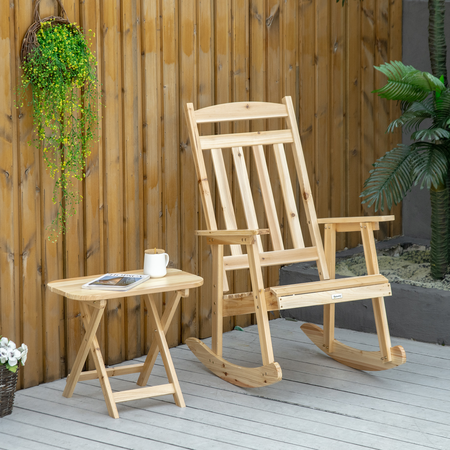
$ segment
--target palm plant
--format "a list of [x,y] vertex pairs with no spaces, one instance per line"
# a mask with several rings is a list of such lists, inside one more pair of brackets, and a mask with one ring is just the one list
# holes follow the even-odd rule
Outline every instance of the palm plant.
[[400,144],[375,162],[374,167],[365,183],[364,190],[361,195],[368,206],[375,205],[375,210],[389,208],[401,201],[414,184],[430,189],[432,210],[431,271],[433,278],[443,278],[447,270],[450,247],[448,240],[449,214],[448,174],[450,170],[450,89],[445,87],[443,75],[440,80],[429,73],[417,70],[411,66],[407,66],[395,61],[375,68],[388,76],[388,84],[375,92],[381,97],[401,101],[402,115],[388,126],[388,131],[392,131],[397,127],[402,126],[403,130],[412,132],[411,138],[414,142],[409,145]]
[[[426,186],[430,191],[432,212],[431,225],[432,230],[431,247],[431,273],[433,277],[439,279],[444,277],[450,260],[450,98],[448,83],[446,62],[447,52],[444,29],[445,0],[428,0],[429,17],[428,38],[432,74],[422,72],[398,62],[393,62],[375,68],[389,76],[387,85],[376,91],[381,97],[402,102],[402,116],[390,124],[388,131],[392,131],[396,126],[403,126],[405,130],[412,132],[411,138],[414,142],[410,145],[399,145],[378,160],[365,183],[365,188],[361,195],[369,205],[374,204],[376,209],[383,209],[386,201],[388,208],[402,200],[412,186],[419,183],[422,188]],[[419,129],[426,118],[431,125],[427,128]],[[343,7],[346,0],[342,0]]]

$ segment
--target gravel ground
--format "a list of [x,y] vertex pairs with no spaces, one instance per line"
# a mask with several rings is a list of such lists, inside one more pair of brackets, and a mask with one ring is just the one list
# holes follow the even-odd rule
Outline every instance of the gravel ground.
[[[450,273],[447,274],[443,280],[435,280],[431,277],[430,270],[430,251],[429,247],[416,245],[405,246],[400,244],[387,250],[379,251],[378,256],[380,271],[392,283],[399,283],[445,290],[450,290]],[[359,276],[367,274],[364,257],[362,255],[353,257],[338,259],[336,267],[336,274],[347,276]]]

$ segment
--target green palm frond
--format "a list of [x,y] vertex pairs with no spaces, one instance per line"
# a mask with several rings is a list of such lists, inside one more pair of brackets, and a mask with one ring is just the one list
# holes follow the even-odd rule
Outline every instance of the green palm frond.
[[437,78],[427,72],[422,72],[411,66],[406,66],[399,61],[393,61],[375,68],[387,76],[388,82],[385,86],[373,92],[378,94],[381,98],[386,98],[390,100],[399,100],[403,102],[418,102],[423,101],[432,91],[440,92],[445,88],[444,84]]
[[419,130],[415,132],[410,136],[414,140],[431,141],[435,141],[441,139],[450,139],[450,132],[442,128],[430,128],[423,130]]
[[434,104],[434,110],[433,125],[436,127],[449,128],[450,124],[449,119],[450,121],[450,89],[446,87],[445,91],[442,92],[440,97],[435,99]]
[[397,119],[392,122],[388,127],[387,132],[392,132],[398,127],[402,126],[404,131],[409,131],[413,129],[417,129],[424,120],[432,117],[432,112],[428,111],[427,109],[423,108],[423,109],[415,111],[411,109],[407,111],[401,116]]
[[393,203],[398,204],[412,187],[415,178],[413,172],[414,168],[413,161],[416,152],[412,151],[410,146],[400,144],[399,146],[388,152],[374,163],[374,169],[370,171],[369,177],[365,182],[363,191],[359,197],[365,197],[362,203],[367,203],[369,207],[375,204],[375,212],[379,209],[384,210],[386,203],[389,210]]
[[418,142],[410,147],[417,151],[415,152],[413,174],[416,186],[421,179],[420,188],[426,186],[429,190],[432,184],[436,188],[445,182],[449,165],[449,162],[442,145],[426,142]]

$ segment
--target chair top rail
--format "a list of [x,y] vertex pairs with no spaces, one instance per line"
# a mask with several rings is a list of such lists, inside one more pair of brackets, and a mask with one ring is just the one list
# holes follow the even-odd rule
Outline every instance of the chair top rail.
[[287,113],[286,106],[282,104],[257,102],[238,102],[231,104],[222,104],[206,107],[195,111],[195,119],[197,123],[225,122],[229,121],[250,120],[286,117]]
[[247,147],[259,145],[271,145],[281,143],[293,143],[293,138],[291,130],[277,130],[273,131],[269,131],[253,132],[228,134],[201,136],[200,138],[201,150],[230,148],[235,147]]

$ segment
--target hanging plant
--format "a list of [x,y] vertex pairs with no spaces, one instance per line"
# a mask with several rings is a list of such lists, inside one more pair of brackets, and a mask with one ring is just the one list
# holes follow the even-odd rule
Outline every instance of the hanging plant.
[[[51,222],[49,240],[55,240],[59,234],[65,232],[67,217],[76,214],[76,205],[82,201],[82,195],[74,187],[74,180],[83,180],[86,160],[90,153],[89,143],[96,139],[96,130],[99,122],[97,106],[99,93],[96,72],[96,59],[89,49],[88,41],[79,26],[63,17],[49,17],[41,20],[38,11],[39,0],[35,3],[35,22],[28,30],[23,41],[21,55],[23,72],[19,89],[19,105],[23,107],[26,92],[30,86],[33,95],[29,104],[33,109],[33,124],[34,138],[32,142],[38,148],[42,148],[44,160],[50,175],[55,181],[52,199],[58,206],[57,216]],[[62,4],[58,1],[62,11],[62,15],[67,17]],[[89,30],[93,38],[96,35]]]

